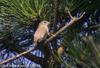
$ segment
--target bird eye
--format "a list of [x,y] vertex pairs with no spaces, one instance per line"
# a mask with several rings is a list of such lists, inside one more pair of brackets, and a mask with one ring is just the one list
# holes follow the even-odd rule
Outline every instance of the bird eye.
[[46,23],[48,22],[43,22]]

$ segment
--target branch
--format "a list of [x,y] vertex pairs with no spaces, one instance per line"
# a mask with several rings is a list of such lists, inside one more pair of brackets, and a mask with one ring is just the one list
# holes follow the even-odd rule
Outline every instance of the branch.
[[[18,58],[23,55],[24,57],[30,60],[35,62],[35,63],[43,65],[42,64],[42,63],[44,60],[44,58],[40,57],[38,57],[32,54],[33,53],[27,53],[33,50],[33,51],[37,48],[33,49],[33,48],[26,51],[25,49],[22,49],[22,47],[18,46],[13,43],[12,43],[9,41],[6,40],[4,41],[5,40],[1,41],[5,43],[4,44],[6,47],[12,50],[18,52],[16,53],[20,53],[18,55],[8,59],[1,62],[0,61],[0,65],[7,63],[13,60]],[[7,42],[5,42],[5,41],[6,41]]]
[[71,17],[72,18],[70,22],[66,24],[66,25],[56,32],[56,33],[46,40],[44,44],[48,43],[49,42],[57,36],[62,32],[73,24],[80,20],[83,16],[84,16],[85,12],[79,17],[80,18],[74,17],[73,18],[71,14],[69,14]]
[[0,62],[0,65],[4,64],[13,60],[18,58],[23,55],[24,55],[33,50],[35,50],[33,48],[31,49],[26,51],[21,53],[22,54],[19,54],[15,56],[4,61]]
[[[57,36],[62,32],[73,24],[78,21],[84,16],[85,12],[78,18],[76,17],[72,17],[72,16],[69,12],[69,14],[71,17],[71,21],[59,30],[53,35],[44,42],[44,44],[46,44],[56,37]],[[1,65],[3,64],[11,61],[24,55],[30,52],[35,50],[37,48],[34,48],[30,49],[26,51],[19,54],[18,55],[8,59],[2,62],[0,62],[0,66]]]
[[73,18],[73,17],[68,9],[68,15],[69,15],[72,20]]

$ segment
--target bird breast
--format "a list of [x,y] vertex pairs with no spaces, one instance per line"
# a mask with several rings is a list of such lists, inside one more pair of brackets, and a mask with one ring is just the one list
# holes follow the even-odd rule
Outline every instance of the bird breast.
[[44,38],[47,32],[47,29],[49,29],[45,26],[39,26],[34,35],[34,41],[41,42]]

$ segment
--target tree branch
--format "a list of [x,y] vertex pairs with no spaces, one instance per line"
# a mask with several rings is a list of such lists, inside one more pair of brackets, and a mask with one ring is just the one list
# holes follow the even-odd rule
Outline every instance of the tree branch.
[[49,42],[57,36],[62,32],[73,24],[80,20],[83,16],[84,16],[85,12],[78,18],[76,17],[72,17],[71,21],[68,23],[66,25],[56,32],[56,33],[46,40],[44,44],[45,44]]
[[[57,36],[62,32],[73,24],[80,20],[84,15],[86,13],[84,13],[78,18],[76,17],[72,17],[71,21],[68,23],[63,27],[59,30],[53,35],[44,42],[44,45],[51,41],[53,39]],[[35,50],[37,48],[34,48],[30,49],[15,56],[6,60],[2,62],[0,62],[0,66],[1,65],[3,64],[11,61],[24,55],[30,52]],[[70,15],[72,16],[71,13]]]
[[[21,56],[22,55],[26,58],[30,60],[36,62],[34,63],[41,64],[44,60],[44,58],[40,57],[38,57],[34,55],[31,53],[23,54],[30,51],[31,50],[33,49],[31,49],[26,51],[26,50],[19,46],[18,46],[11,42],[6,40],[4,41],[3,39],[4,43],[5,47],[6,47],[20,54],[18,54],[18,55],[6,60],[2,62],[0,62],[0,66],[2,64],[4,64],[13,60]],[[6,41],[6,42],[5,43],[5,41]]]

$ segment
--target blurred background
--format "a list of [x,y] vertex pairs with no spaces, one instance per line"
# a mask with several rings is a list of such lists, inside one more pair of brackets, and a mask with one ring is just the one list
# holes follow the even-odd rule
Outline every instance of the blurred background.
[[[8,67],[8,66],[13,68],[15,65],[15,67],[34,68],[99,68],[100,66],[100,6],[100,0],[0,0],[0,62],[1,62],[12,57],[17,55],[20,53],[33,47],[33,38],[34,32],[35,32],[40,21],[44,20],[51,21],[50,32],[55,33],[67,23],[69,23],[70,19],[70,18],[68,15],[68,9],[71,13],[73,17],[74,16],[79,17],[83,12],[87,12],[86,13],[82,19],[77,22],[79,23],[74,24],[59,35],[54,39],[47,44],[48,46],[49,47],[42,46],[44,45],[39,46],[37,50],[31,52],[21,57],[9,62],[5,64],[2,64],[6,67]],[[58,52],[58,50],[61,54],[59,56]]]

